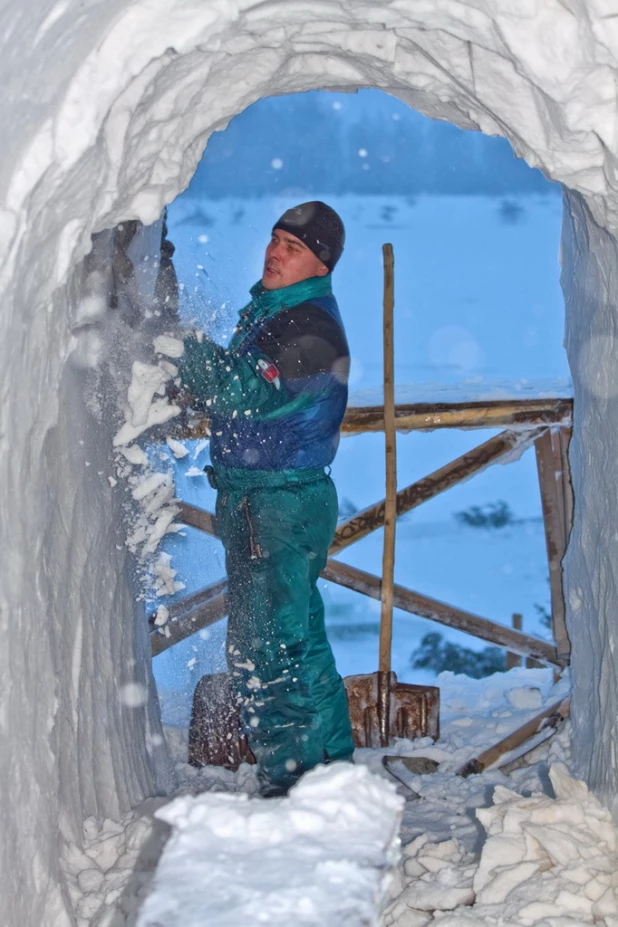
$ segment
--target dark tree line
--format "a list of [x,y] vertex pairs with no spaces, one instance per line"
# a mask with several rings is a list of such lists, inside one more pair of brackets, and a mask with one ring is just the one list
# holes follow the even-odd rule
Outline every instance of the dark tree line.
[[431,121],[410,109],[385,98],[384,109],[375,106],[360,118],[344,116],[333,107],[330,94],[316,92],[260,100],[231,121],[226,130],[213,134],[190,188],[190,194],[212,198],[235,196],[244,198],[285,193],[351,193],[413,196],[419,194],[478,194],[502,196],[510,194],[546,194],[558,189],[537,170],[530,169],[522,160],[516,158],[506,140],[459,129],[448,123]]

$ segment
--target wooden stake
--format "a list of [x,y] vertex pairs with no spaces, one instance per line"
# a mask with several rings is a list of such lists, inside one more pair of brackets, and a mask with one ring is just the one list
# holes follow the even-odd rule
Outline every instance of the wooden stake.
[[390,725],[390,683],[392,640],[394,567],[397,506],[396,444],[394,378],[394,256],[391,244],[383,244],[384,277],[383,318],[384,413],[386,489],[384,515],[384,540],[382,566],[380,629],[379,644],[378,707],[382,747],[388,746]]
[[559,656],[567,661],[570,655],[570,644],[565,622],[565,605],[562,581],[562,560],[565,555],[570,523],[566,523],[570,516],[570,489],[565,490],[565,484],[566,448],[563,450],[560,434],[548,430],[535,441],[540,490],[543,512],[549,568],[552,622],[553,634]]
[[[507,671],[513,668],[521,666],[521,656],[511,651],[507,651],[505,665]],[[512,628],[518,631],[521,631],[523,626],[523,616],[515,612],[512,616]]]

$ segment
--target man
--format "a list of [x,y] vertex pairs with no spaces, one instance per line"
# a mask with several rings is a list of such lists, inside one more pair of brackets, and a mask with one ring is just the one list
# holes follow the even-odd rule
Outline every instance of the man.
[[217,528],[225,548],[229,586],[228,659],[239,699],[242,724],[257,760],[262,795],[283,795],[303,773],[322,762],[351,759],[353,745],[346,696],[324,629],[324,607],[317,585],[336,526],[338,508],[335,487],[326,471],[334,458],[346,404],[349,351],[343,326],[331,287],[331,275],[344,247],[344,226],[336,212],[322,202],[308,202],[286,211],[273,227],[260,282],[251,289],[252,300],[243,311],[227,350],[205,339],[188,338],[181,364],[182,384],[211,417],[211,481],[217,489]]

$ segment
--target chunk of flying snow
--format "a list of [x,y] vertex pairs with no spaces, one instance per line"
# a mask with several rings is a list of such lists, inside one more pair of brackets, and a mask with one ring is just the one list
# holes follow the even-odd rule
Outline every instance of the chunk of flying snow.
[[168,474],[164,472],[157,472],[146,476],[138,482],[138,483],[132,490],[132,497],[138,502],[154,491],[162,484],[169,480]]
[[171,358],[180,358],[184,353],[184,341],[167,335],[161,335],[153,338],[153,345],[156,352]]
[[128,421],[124,424],[116,435],[113,440],[113,445],[116,447],[128,444],[149,428],[155,425],[163,424],[180,413],[181,410],[179,406],[171,404],[165,399],[158,399],[153,401],[148,411],[145,423],[139,426],[134,426]]
[[131,411],[130,423],[134,426],[141,426],[146,423],[153,398],[171,375],[159,365],[150,365],[136,360],[132,366],[132,378],[128,389],[127,398]]
[[205,476],[204,471],[198,467],[192,465],[186,472],[186,476],[191,477],[196,477]]
[[128,461],[130,464],[138,466],[147,466],[148,460],[145,451],[137,445],[132,445],[128,446],[123,446],[118,449]]
[[169,615],[169,611],[167,607],[163,605],[159,605],[156,614],[154,622],[155,626],[160,627],[164,625],[168,621]]
[[196,460],[201,453],[210,445],[208,439],[201,438],[197,443],[193,455],[193,459]]
[[175,458],[180,459],[186,457],[189,453],[189,449],[181,442],[171,437],[167,437],[166,442],[173,454]]

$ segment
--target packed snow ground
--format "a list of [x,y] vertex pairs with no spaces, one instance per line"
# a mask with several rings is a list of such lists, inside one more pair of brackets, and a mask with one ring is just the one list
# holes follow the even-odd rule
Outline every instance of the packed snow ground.
[[[381,766],[381,751],[357,750],[356,762],[391,785],[384,789],[356,769],[329,776],[324,769],[307,776],[288,800],[260,800],[253,768],[245,765],[236,773],[210,767],[195,769],[186,763],[186,731],[176,727],[165,730],[180,782],[176,800],[155,799],[116,822],[90,819],[85,823],[85,851],[71,846],[62,862],[79,915],[78,927],[122,927],[138,923],[138,910],[148,896],[139,924],[161,923],[231,927],[246,923],[290,923],[276,918],[295,898],[301,923],[323,927],[362,923],[358,912],[382,898],[382,918],[364,921],[385,927],[420,927],[434,920],[463,927],[577,927],[586,923],[616,927],[618,856],[611,816],[585,788],[569,777],[569,723],[515,764],[508,775],[495,768],[465,779],[455,775],[460,766],[569,693],[569,675],[554,685],[551,670],[514,669],[479,681],[447,673],[441,675],[441,740],[400,741],[388,752],[432,758],[440,763],[437,773],[412,777],[409,784],[421,798],[413,800],[405,786],[396,787],[405,802],[400,831],[402,850],[398,861],[391,855],[389,829],[399,812],[393,800],[393,781]],[[273,869],[280,869],[284,853],[305,867],[302,881],[274,882]],[[169,823],[174,829],[153,885],[153,872],[170,832]],[[179,889],[188,900],[182,919],[172,911],[180,902]],[[394,862],[390,880],[383,880],[388,861]],[[339,822],[342,840],[333,832],[333,822]],[[334,902],[331,877],[339,879]]]

